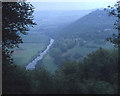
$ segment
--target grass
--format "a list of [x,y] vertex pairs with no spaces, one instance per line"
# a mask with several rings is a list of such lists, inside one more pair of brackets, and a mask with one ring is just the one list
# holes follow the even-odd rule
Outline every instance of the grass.
[[[16,48],[15,51],[14,55],[13,53],[13,58],[15,62],[16,65],[17,63],[17,65],[25,67],[28,63],[32,61],[32,59],[36,57],[38,53],[38,52],[42,52],[47,46],[49,44],[49,40],[50,38],[44,35],[36,33],[31,33],[33,34],[28,34],[27,36],[23,36],[23,39],[24,43],[22,44],[20,44],[20,48]],[[54,73],[57,68],[57,65],[54,64],[54,58],[50,57],[47,53],[42,60],[43,60],[43,64],[49,72]]]
[[58,65],[54,64],[54,58],[52,58],[51,55],[50,57],[48,53],[44,58],[43,60],[43,64],[49,72],[54,73],[57,68],[57,66]]
[[[31,43],[27,44],[29,43],[25,43],[21,45],[21,48],[23,48],[23,50],[18,52],[17,54],[13,55],[13,57],[15,61],[16,64],[23,66],[27,65],[32,59],[33,57],[34,59],[35,55],[39,54],[37,53],[40,52],[44,49],[45,49],[45,43],[44,45],[42,44],[35,43],[37,44],[33,43]],[[37,46],[37,47],[36,48],[36,46]]]
[[[85,44],[85,46],[76,45],[74,48],[70,49],[69,48],[69,52],[68,55],[71,56],[71,55],[74,56],[75,54],[79,54],[84,57],[88,55],[87,54],[91,53],[91,52],[96,50],[101,47],[104,48],[108,49],[112,49],[113,47],[113,45],[107,42],[108,43],[100,44],[94,43],[94,41],[89,41],[89,42]],[[52,73],[54,73],[57,68],[57,66],[54,61],[56,60],[48,54],[43,58],[43,60],[42,64],[46,67],[46,69]],[[75,59],[76,58],[71,58],[71,60],[76,60],[78,61],[83,58]],[[92,48],[93,45],[95,47]],[[88,46],[89,46],[91,47],[87,47]]]
[[73,54],[79,53],[80,54],[83,56],[84,56],[90,52],[96,49],[92,48],[88,48],[84,47],[80,46],[82,47],[76,46],[74,48],[70,50],[70,53]]
[[[32,59],[36,57],[38,54],[38,53],[43,51],[49,43],[49,40],[50,38],[42,34],[38,33],[31,33],[26,36],[23,36],[23,39],[24,43],[20,45],[20,48],[19,49],[15,49],[15,54],[13,54],[13,58],[16,64],[22,66],[24,66],[25,67],[28,63],[32,61]],[[96,50],[101,47],[106,48],[108,49],[113,48],[112,44],[108,43],[104,44],[98,44],[93,41],[91,41],[87,42],[84,46],[76,45],[74,48],[70,49],[69,48],[69,53],[67,54],[72,55],[79,54],[84,57],[91,52]],[[42,63],[47,70],[52,73],[56,72],[54,71],[59,67],[55,64],[54,60],[55,61],[53,57],[52,57],[48,54],[46,54],[42,60]],[[92,46],[94,46],[97,48],[92,48]]]
[[28,63],[32,61],[32,59],[36,57],[38,53],[38,52],[42,52],[46,47],[49,43],[49,37],[46,36],[41,34],[31,33],[33,34],[29,34],[29,35],[25,37],[23,35],[23,41],[26,43],[21,44],[19,49],[15,49],[15,54],[13,54],[13,58],[15,62],[15,64],[22,66],[26,66]]
[[[88,43],[83,46],[76,45],[75,47],[69,50],[70,54],[74,54],[72,55],[77,54],[78,54],[78,53],[82,55],[83,56],[85,56],[91,52],[96,50],[101,47],[103,48],[107,48],[108,49],[113,48],[112,44],[108,43],[102,44],[97,44],[93,42],[95,41],[89,41]],[[92,48],[92,45],[93,46],[97,47],[96,48]],[[87,47],[87,46],[91,46],[91,47]]]

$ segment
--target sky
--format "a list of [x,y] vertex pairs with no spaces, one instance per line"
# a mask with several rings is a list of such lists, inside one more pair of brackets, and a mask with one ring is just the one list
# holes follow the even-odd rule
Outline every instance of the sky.
[[29,0],[27,1],[38,2],[84,2],[82,1],[87,2],[116,2],[118,0]]
[[110,5],[112,6],[118,1],[116,0],[27,0],[27,1],[32,3],[35,7],[36,10],[83,10],[94,9],[101,8],[105,8]]

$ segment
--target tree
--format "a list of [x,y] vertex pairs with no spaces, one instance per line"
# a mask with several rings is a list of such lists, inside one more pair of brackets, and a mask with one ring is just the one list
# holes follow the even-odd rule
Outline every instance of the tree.
[[100,49],[93,52],[87,55],[84,59],[79,62],[68,61],[64,63],[60,66],[59,66],[58,70],[56,70],[54,78],[55,90],[56,88],[55,92],[61,94],[61,93],[64,94],[116,94],[118,89],[117,88],[118,77],[117,65],[117,61],[118,57],[117,54],[117,50],[108,50],[100,48]]
[[[117,45],[118,49],[118,53],[119,55],[120,53],[120,1],[118,0],[118,1],[113,7],[109,6],[108,5],[108,9],[104,9],[108,11],[110,16],[112,15],[113,16],[117,17],[117,19],[115,23],[114,22],[115,27],[114,28],[118,30],[118,34],[113,34],[113,36],[109,38],[106,39],[111,42],[116,45]],[[119,66],[120,62],[120,57],[118,54],[118,68],[119,70],[120,68],[120,64]],[[118,72],[119,74],[120,72],[118,69]],[[118,77],[120,77],[120,76],[118,73]],[[119,82],[118,87],[120,84]]]
[[33,21],[33,17],[32,15],[34,11],[34,7],[29,3],[23,2],[2,2],[2,39],[3,37],[2,42],[2,80],[3,78],[2,82],[3,86],[2,85],[3,92],[1,93],[27,93],[29,89],[29,85],[28,82],[25,77],[25,69],[21,71],[20,70],[17,66],[17,69],[16,66],[11,66],[13,63],[13,59],[11,57],[11,53],[15,50],[12,50],[16,47],[19,47],[19,44],[22,43],[23,43],[21,35],[23,34],[26,35],[28,30],[29,30],[29,27],[34,27],[32,26],[36,24]]
[[21,36],[21,34],[22,34],[26,35],[27,33],[25,32],[29,30],[29,27],[34,27],[32,26],[36,24],[33,21],[33,17],[32,15],[34,11],[34,7],[29,3],[23,2],[2,2],[2,22],[3,20],[2,25],[2,35],[3,39],[2,40],[3,54],[9,55],[13,52],[13,48],[18,47],[19,47],[20,42],[21,43],[23,43]]
[[103,9],[109,13],[109,16],[113,16],[117,17],[117,19],[115,23],[114,22],[115,27],[113,28],[118,30],[118,34],[113,33],[112,35],[113,36],[106,39],[119,47],[117,48],[120,48],[120,1],[118,1],[113,7],[109,6],[108,7],[108,8]]

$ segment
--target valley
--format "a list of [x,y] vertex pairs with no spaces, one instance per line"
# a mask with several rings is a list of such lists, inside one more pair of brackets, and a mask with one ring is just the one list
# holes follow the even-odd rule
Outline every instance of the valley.
[[[55,40],[53,44],[47,53],[42,59],[37,62],[35,63],[37,63],[35,68],[38,70],[43,66],[49,71],[53,73],[56,71],[56,70],[63,62],[68,61],[75,61],[79,62],[79,60],[83,59],[88,54],[100,48],[112,49],[113,47],[114,46],[110,43],[106,41],[106,37],[110,36],[113,29],[111,29],[112,24],[114,21],[114,19],[110,17],[109,19],[107,15],[103,10],[96,10],[84,16],[83,14],[80,19],[74,20],[72,21],[70,17],[68,24],[66,24],[64,20],[60,22],[61,21],[55,21],[58,19],[55,18],[60,18],[61,17],[57,15],[54,19],[49,11],[48,13],[49,18],[45,21],[42,18],[43,16],[46,20],[47,17],[46,12],[39,13],[41,14],[41,18],[40,17],[38,18],[37,16],[37,22],[44,22],[44,24],[40,23],[40,25],[30,30],[29,34],[27,36],[23,36],[23,39],[24,43],[20,45],[20,48],[15,51],[13,55],[13,57],[16,63],[17,64],[21,66],[25,66],[37,57],[37,55],[43,51],[49,43],[49,39],[52,38],[56,39]],[[52,21],[48,21],[51,19],[55,22],[53,23]],[[60,13],[62,13],[62,11],[58,12],[60,16]],[[104,20],[107,19],[106,23],[105,24]],[[63,24],[67,25],[65,26],[63,27],[62,23]],[[68,17],[66,16],[64,16],[64,19]],[[86,13],[84,12],[85,15],[88,11],[86,11]],[[48,27],[46,27],[42,26],[44,25]],[[48,28],[46,29],[41,29],[43,28]],[[23,57],[23,54],[27,54],[25,55]],[[44,15],[46,15],[46,19],[45,16]],[[86,27],[87,24],[87,29]]]
[[[119,39],[120,37],[118,33],[120,31],[119,24],[120,16],[119,18],[120,8],[120,2],[113,2],[112,0],[108,0],[109,2],[102,0],[94,0],[88,1],[76,0],[62,1],[58,0],[54,2],[50,0],[51,2],[46,1],[42,0],[37,1],[35,0],[28,0],[24,2],[2,2],[2,51],[2,95],[9,94],[72,94],[119,94],[118,89],[118,76],[119,70],[118,66],[120,50]],[[115,4],[112,8],[112,3]]]

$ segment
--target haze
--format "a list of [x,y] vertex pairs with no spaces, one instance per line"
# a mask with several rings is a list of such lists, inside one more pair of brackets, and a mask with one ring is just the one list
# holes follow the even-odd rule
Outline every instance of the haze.
[[36,0],[35,1],[29,0],[29,2],[30,2],[35,6],[35,10],[86,10],[91,9],[104,8],[108,6],[109,5],[113,6],[115,4],[116,0],[109,0],[109,3],[108,0],[106,1],[100,0],[102,1],[98,0],[97,1],[93,0],[87,0],[83,2],[84,1],[79,0],[79,2],[74,2],[71,0],[70,1],[69,3],[68,0],[65,2],[60,2],[60,0],[57,1],[53,0],[56,2],[50,2],[52,0],[49,0],[49,3],[48,1],[47,3],[48,0],[44,0],[46,1],[46,2],[39,2]]

